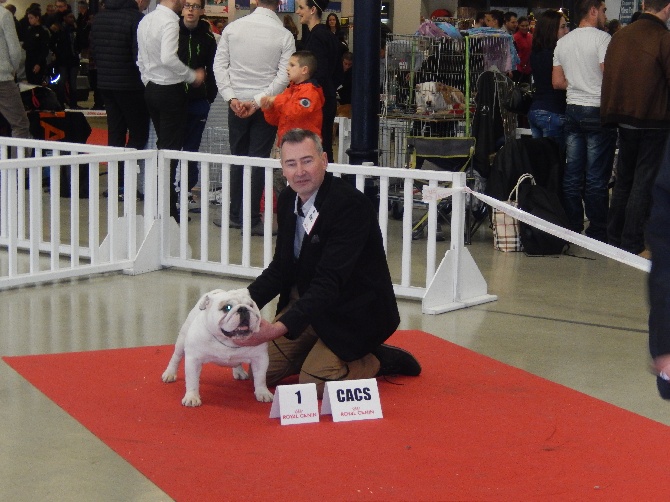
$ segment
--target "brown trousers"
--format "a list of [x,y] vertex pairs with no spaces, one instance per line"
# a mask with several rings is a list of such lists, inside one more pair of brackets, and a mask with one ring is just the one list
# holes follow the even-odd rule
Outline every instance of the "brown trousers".
[[[335,355],[318,337],[310,325],[296,340],[289,340],[285,336],[269,342],[269,357],[270,361],[267,376],[267,385],[275,386],[288,376],[299,375],[299,383],[316,383],[318,397],[322,398],[325,382],[334,381],[374,378],[380,369],[380,362],[373,354],[368,354],[360,359],[349,362],[345,362]],[[297,299],[297,293],[294,289],[288,306],[274,319],[278,321]]]

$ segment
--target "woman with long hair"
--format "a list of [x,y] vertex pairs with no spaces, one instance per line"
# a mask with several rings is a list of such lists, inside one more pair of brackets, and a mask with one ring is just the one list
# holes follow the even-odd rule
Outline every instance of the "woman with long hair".
[[340,56],[344,56],[344,53],[348,52],[348,45],[345,38],[345,34],[338,17],[335,13],[332,12],[327,15],[326,21],[326,25],[331,32],[335,35],[338,40],[340,44]]
[[563,130],[565,121],[566,91],[554,89],[552,85],[553,52],[559,39],[568,33],[569,29],[565,18],[560,11],[548,10],[541,14],[537,21],[533,35],[532,48],[530,62],[535,88],[533,100],[528,116],[533,138],[550,137],[555,138],[560,144],[564,145]]
[[323,109],[323,122],[322,131],[323,149],[327,153],[329,162],[333,162],[333,148],[332,144],[333,126],[337,107],[336,90],[340,83],[342,71],[340,56],[339,42],[336,36],[321,21],[323,11],[327,6],[330,0],[298,0],[296,11],[301,24],[306,26],[309,31],[303,31],[303,49],[312,52],[317,60],[317,69],[313,76],[321,86],[325,97],[325,103]]
[[330,12],[326,19],[326,25],[333,34],[339,39],[341,30],[341,25],[338,17],[334,12]]
[[298,29],[293,20],[291,14],[285,14],[283,17],[283,24],[285,28],[291,32],[294,38],[296,45],[296,50],[300,50],[298,47]]

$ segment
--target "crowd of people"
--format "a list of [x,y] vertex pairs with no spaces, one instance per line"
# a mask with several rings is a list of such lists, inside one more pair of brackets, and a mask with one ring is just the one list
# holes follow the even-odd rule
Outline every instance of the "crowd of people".
[[[532,75],[534,94],[528,117],[533,138],[550,137],[557,141],[565,155],[561,202],[568,218],[568,228],[627,251],[652,260],[649,288],[650,293],[649,346],[657,374],[658,389],[662,397],[670,400],[670,337],[666,334],[670,320],[670,287],[667,282],[670,271],[670,234],[666,231],[670,217],[670,149],[670,32],[667,25],[670,20],[670,2],[666,0],[645,0],[642,12],[636,14],[628,26],[607,19],[605,0],[581,0],[576,5],[575,15],[576,27],[570,31],[565,15],[561,11],[547,10],[540,15],[531,34],[525,26],[527,19],[519,18],[514,36],[522,61],[514,80],[524,81],[523,71]],[[514,24],[508,16],[495,13],[484,17],[485,21],[509,29]],[[527,53],[527,70],[522,64]]]

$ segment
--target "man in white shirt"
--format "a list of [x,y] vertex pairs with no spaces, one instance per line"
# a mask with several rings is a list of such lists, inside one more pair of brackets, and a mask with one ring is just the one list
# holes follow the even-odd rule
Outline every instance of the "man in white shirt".
[[[261,97],[276,95],[284,91],[289,83],[287,72],[288,60],[295,51],[295,42],[293,36],[283,25],[277,14],[278,0],[258,0],[258,6],[251,14],[234,21],[224,29],[218,47],[213,66],[219,92],[229,106],[228,119],[230,147],[232,155],[259,157],[269,157],[275,140],[277,128],[266,123],[263,113],[259,110]],[[231,197],[229,227],[241,229],[242,209],[242,166],[232,166],[230,179]],[[260,202],[263,189],[264,174],[262,168],[254,168],[252,174],[251,201],[252,235],[263,235],[263,227],[260,217]],[[221,222],[215,219],[214,224],[220,226]]]
[[[12,137],[31,139],[29,128],[29,122],[15,80],[15,75],[21,61],[21,48],[12,14],[6,9],[0,7],[0,111],[12,128]],[[7,0],[0,0],[0,4],[4,4]]]
[[[187,113],[187,99],[185,83],[197,87],[201,85],[206,77],[204,69],[192,70],[178,58],[179,14],[183,7],[183,0],[162,0],[155,10],[144,17],[138,25],[138,57],[137,62],[145,89],[145,99],[157,136],[157,149],[182,150]],[[179,222],[179,214],[176,207],[177,197],[173,181],[176,173],[177,162],[172,161],[170,171],[170,215]]]
[[610,128],[602,128],[600,118],[600,99],[605,56],[611,37],[603,30],[607,21],[605,0],[582,0],[576,5],[577,17],[580,21],[578,28],[558,40],[554,55],[552,78],[553,87],[557,89],[567,89],[567,101],[565,130],[566,140],[566,164],[563,182],[563,203],[571,230],[581,232],[584,228],[584,209],[589,222],[586,235],[601,241],[607,242],[607,217],[609,201],[607,185],[611,175],[616,137],[616,131]]

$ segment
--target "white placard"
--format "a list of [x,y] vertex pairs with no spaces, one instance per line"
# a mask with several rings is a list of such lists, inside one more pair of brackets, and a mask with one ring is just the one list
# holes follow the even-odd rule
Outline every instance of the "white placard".
[[319,415],[317,394],[315,382],[308,384],[280,385],[276,387],[274,398],[270,413],[270,418],[280,418],[282,425],[319,422]]
[[375,379],[359,379],[361,380],[330,381],[325,384],[321,414],[332,414],[334,422],[374,419],[383,418],[377,382]]

